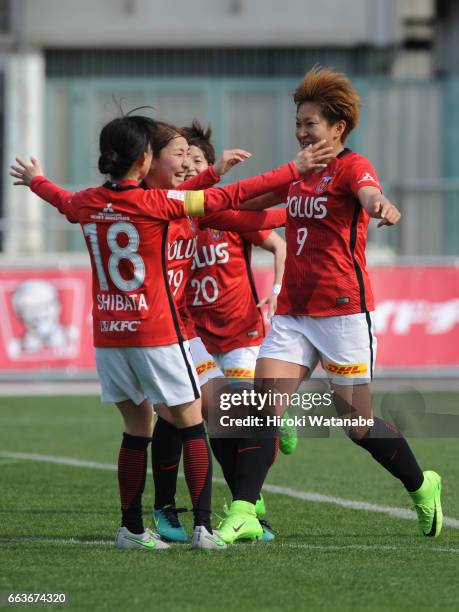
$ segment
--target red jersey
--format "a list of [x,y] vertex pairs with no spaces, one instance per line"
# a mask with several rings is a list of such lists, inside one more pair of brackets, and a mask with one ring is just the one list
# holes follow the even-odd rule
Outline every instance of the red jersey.
[[[171,290],[178,307],[181,320],[185,330],[185,338],[190,339],[200,335],[194,323],[194,315],[190,312],[186,288],[193,274],[192,264],[196,251],[199,228],[210,227],[216,229],[243,232],[250,232],[284,226],[286,221],[286,213],[284,209],[273,209],[264,211],[246,211],[228,210],[207,214],[199,219],[190,217],[176,220],[169,224],[168,245],[168,276]],[[210,166],[207,170],[186,181],[180,185],[180,189],[202,189],[216,183],[220,178]],[[266,173],[258,177],[264,181],[271,181],[277,170]]]
[[187,289],[187,302],[198,333],[210,353],[228,352],[233,349],[261,344],[265,335],[265,329],[262,313],[257,307],[258,299],[250,265],[252,244],[259,246],[269,237],[271,230],[240,234],[235,232],[225,232],[209,228],[199,230],[197,249],[193,264],[193,277]]
[[367,230],[370,218],[368,214],[362,207],[357,197],[358,190],[365,186],[374,186],[381,189],[375,172],[368,160],[362,156],[345,149],[321,173],[309,173],[301,180],[294,181],[289,188],[287,200],[287,222],[286,231],[287,255],[282,287],[278,300],[276,314],[287,315],[331,316],[352,314],[374,310],[374,301],[366,266],[365,251]]
[[[183,289],[191,275],[191,265],[196,248],[197,234],[197,220],[191,216],[173,221],[169,224],[168,237],[168,278],[172,294],[176,302],[185,332],[185,338],[190,339],[197,335],[192,319],[187,307]],[[180,184],[180,189],[194,190],[208,188],[219,182],[221,177],[215,171],[213,166],[209,166],[206,170]]]
[[166,250],[169,220],[221,210],[266,192],[273,186],[279,188],[298,174],[295,165],[290,163],[271,173],[236,183],[222,189],[209,189],[205,191],[145,190],[132,180],[119,185],[108,182],[102,186],[73,194],[60,188],[41,176],[32,180],[31,189],[41,197],[51,203],[71,221],[81,223],[90,256],[93,280],[93,321],[94,343],[96,347],[160,346],[182,341],[184,332],[168,282]]
[[[248,232],[248,238],[254,237],[254,243],[258,245],[258,230],[269,229],[284,226],[286,222],[286,209],[273,209],[264,211],[241,211],[227,210],[210,214],[200,218],[189,218],[171,222],[169,228],[169,251],[168,274],[172,292],[176,301],[185,330],[185,336],[189,339],[202,335],[195,325],[195,311],[190,311],[191,297],[192,293],[189,289],[189,282],[193,284],[197,269],[192,265],[196,255],[198,244],[198,237],[202,232],[203,228],[211,227],[215,230],[234,230],[234,236],[239,236],[239,232]],[[263,233],[261,243],[271,231]]]

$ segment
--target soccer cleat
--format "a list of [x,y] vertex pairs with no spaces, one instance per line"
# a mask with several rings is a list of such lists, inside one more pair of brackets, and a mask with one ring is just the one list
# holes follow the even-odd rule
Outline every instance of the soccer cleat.
[[441,498],[441,478],[435,471],[424,471],[424,480],[422,486],[416,491],[409,494],[414,502],[414,508],[417,514],[418,520],[418,527],[422,534],[427,537],[439,537],[442,527],[443,517],[440,496]]
[[218,532],[222,540],[228,543],[233,543],[238,540],[261,540],[263,533],[263,529],[256,515],[255,509],[255,505],[245,501],[237,500],[232,502],[227,515],[223,520],[219,528]]
[[263,531],[261,541],[264,542],[269,542],[274,540],[275,536],[273,532],[272,533],[272,528],[270,524],[265,520],[261,519],[259,519]]
[[146,551],[154,551],[167,549],[171,548],[168,543],[162,541],[159,535],[147,528],[142,534],[133,534],[125,527],[120,527],[117,533],[115,544],[116,548],[133,549],[138,549]]
[[219,550],[227,549],[227,545],[222,539],[217,531],[210,532],[203,526],[196,526],[193,533],[192,540],[192,549]]
[[272,528],[267,521],[262,519],[266,514],[266,507],[264,499],[261,493],[255,504],[255,511],[263,530],[263,534],[261,540],[264,542],[268,542],[274,540],[276,536],[272,532]]
[[[283,454],[288,455],[292,454],[295,450],[297,446],[298,442],[296,427],[292,425],[284,424],[278,427],[279,443],[279,449]],[[283,419],[287,419],[290,417],[286,411],[283,416]]]
[[171,542],[188,542],[188,537],[178,518],[178,513],[186,512],[186,508],[175,508],[172,504],[153,511],[153,519],[155,527],[159,535],[165,540]]
[[255,504],[255,510],[257,518],[261,518],[265,516],[266,514],[266,505],[263,497],[261,493],[260,494]]

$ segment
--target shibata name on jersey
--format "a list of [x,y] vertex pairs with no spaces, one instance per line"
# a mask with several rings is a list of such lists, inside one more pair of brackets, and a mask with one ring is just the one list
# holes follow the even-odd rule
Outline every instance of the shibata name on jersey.
[[381,190],[379,182],[369,160],[345,148],[322,172],[308,174],[301,180],[292,182],[287,195],[287,223],[286,230],[287,256],[282,290],[279,296],[276,314],[327,316],[350,314],[374,310],[374,301],[366,266],[365,251],[367,231],[370,217],[360,204],[356,194],[363,186],[374,186]]
[[198,333],[210,353],[226,352],[237,348],[261,344],[265,334],[263,317],[256,305],[258,301],[250,267],[251,251],[252,244],[260,245],[269,235],[271,231],[261,231],[241,234],[208,228],[199,230],[197,249],[193,263],[193,276],[190,284],[187,288],[187,302]]

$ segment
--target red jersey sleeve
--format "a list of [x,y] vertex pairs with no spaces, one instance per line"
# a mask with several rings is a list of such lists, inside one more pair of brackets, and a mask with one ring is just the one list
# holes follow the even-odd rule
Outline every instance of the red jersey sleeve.
[[209,228],[226,231],[234,231],[239,233],[246,232],[255,232],[285,226],[287,218],[287,212],[286,208],[279,208],[260,211],[243,211],[229,210],[208,214],[199,219],[199,229]]
[[237,209],[240,203],[262,195],[288,187],[293,180],[298,179],[300,175],[293,161],[279,168],[238,182],[219,189],[221,191],[226,191],[231,197],[234,203],[233,207]]
[[290,185],[288,185],[280,189],[274,191],[274,193],[279,199],[279,203],[284,203],[287,201],[290,187]]
[[272,230],[263,230],[265,231],[245,232],[240,234],[242,238],[248,241],[254,245],[258,247],[262,245],[265,240],[272,234]]
[[78,223],[78,219],[76,207],[74,205],[73,193],[62,188],[52,182],[44,176],[38,176],[33,178],[30,184],[30,189],[42,199],[57,208],[61,214],[65,215],[68,221],[72,223]]
[[209,188],[216,184],[216,183],[220,182],[221,178],[215,171],[213,166],[209,166],[207,169],[193,177],[184,181],[179,187],[184,190],[199,190]]
[[362,187],[369,186],[375,187],[382,192],[379,180],[370,162],[364,157],[359,155],[349,167],[347,171],[347,185],[353,195],[356,196],[358,192]]

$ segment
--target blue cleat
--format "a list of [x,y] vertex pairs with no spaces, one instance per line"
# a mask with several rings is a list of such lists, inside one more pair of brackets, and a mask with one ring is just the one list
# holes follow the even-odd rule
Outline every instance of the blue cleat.
[[179,521],[178,514],[187,511],[185,508],[177,508],[174,506],[170,505],[153,511],[153,519],[157,533],[160,535],[163,540],[170,542],[188,542],[188,537],[186,532]]

